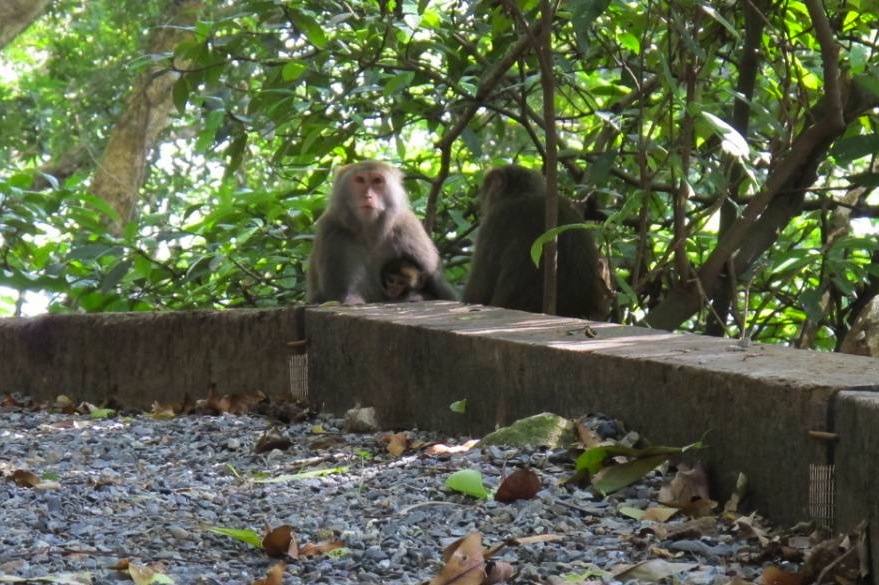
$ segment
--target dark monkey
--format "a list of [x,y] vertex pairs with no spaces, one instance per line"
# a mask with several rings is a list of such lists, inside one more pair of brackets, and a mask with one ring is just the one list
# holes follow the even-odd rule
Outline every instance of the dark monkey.
[[[476,239],[469,280],[464,290],[462,301],[542,313],[543,295],[543,269],[535,266],[530,255],[530,249],[535,240],[545,232],[545,203],[546,189],[543,175],[516,165],[509,165],[491,170],[486,176],[480,191],[480,225]],[[564,232],[558,236],[557,311],[559,315],[604,320],[608,315],[608,293],[602,281],[595,243],[590,232],[578,229]],[[559,199],[558,225],[583,223],[582,217],[568,200]]]
[[317,223],[314,245],[309,262],[307,299],[309,303],[320,303],[334,300],[349,304],[387,301],[382,280],[382,269],[389,261],[406,257],[425,274],[424,288],[436,298],[454,300],[455,292],[443,277],[441,262],[436,248],[420,222],[409,207],[408,197],[402,185],[402,173],[393,166],[380,162],[368,161],[342,167],[336,173],[328,207]]
[[427,274],[421,270],[417,264],[405,258],[397,258],[385,264],[380,273],[386,301],[405,301],[409,302],[427,300],[432,300],[437,298],[424,288],[427,283]]

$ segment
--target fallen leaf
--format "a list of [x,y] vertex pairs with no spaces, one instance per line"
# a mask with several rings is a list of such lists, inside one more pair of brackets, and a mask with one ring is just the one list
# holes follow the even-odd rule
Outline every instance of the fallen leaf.
[[9,477],[18,487],[32,488],[37,486],[40,482],[40,478],[30,471],[20,469],[13,471]]
[[465,452],[475,447],[478,443],[478,439],[472,439],[460,445],[449,446],[442,444],[434,444],[429,446],[425,451],[428,455],[435,456],[457,453]]
[[455,541],[443,550],[443,559],[446,563],[437,576],[432,579],[429,585],[481,585],[486,577],[482,543],[482,535],[477,531]]
[[288,450],[292,443],[287,437],[283,436],[279,430],[275,427],[271,427],[264,432],[257,441],[254,450],[255,454],[267,453],[275,449],[282,451]]
[[137,585],[168,584],[175,583],[171,578],[164,574],[161,570],[142,563],[133,562],[129,561],[128,572],[131,577],[133,582]]
[[770,565],[764,568],[761,579],[762,585],[801,585],[803,581],[803,576],[797,573],[791,573]]
[[282,585],[283,576],[286,566],[284,563],[280,562],[270,568],[267,573],[266,578],[253,581],[251,585]]
[[669,456],[665,454],[659,454],[648,457],[636,459],[621,464],[604,467],[593,476],[590,484],[603,495],[608,495],[639,480],[667,460]]
[[342,542],[338,541],[326,541],[318,543],[305,543],[299,550],[299,555],[305,557],[321,555],[342,548],[343,546]]
[[247,529],[236,529],[221,527],[209,527],[208,530],[214,533],[229,537],[257,548],[262,547],[262,537],[255,531]]
[[478,498],[486,498],[491,494],[484,486],[481,473],[475,470],[467,469],[460,470],[450,475],[446,480],[445,484],[449,489]]
[[696,563],[674,563],[666,561],[662,559],[650,559],[614,572],[613,577],[619,581],[626,581],[633,580],[653,582],[676,574],[690,571],[699,565]]
[[724,505],[723,509],[725,513],[730,514],[736,513],[741,502],[744,498],[747,492],[748,486],[747,476],[743,473],[740,472],[737,477],[735,488],[729,499]]
[[579,420],[576,425],[576,429],[580,442],[584,448],[591,448],[600,445],[602,441],[601,437],[582,423]]
[[658,499],[660,503],[680,508],[684,507],[697,499],[710,500],[707,477],[703,468],[698,464],[692,467],[681,462],[673,479],[666,485],[660,488]]
[[504,561],[487,561],[484,570],[486,577],[482,583],[484,585],[488,585],[506,582],[512,579],[516,572],[514,567],[511,564]]
[[680,511],[677,508],[661,506],[651,507],[644,510],[643,516],[642,520],[650,520],[660,522],[667,522],[672,517]]
[[173,405],[168,403],[162,404],[157,401],[154,401],[151,408],[150,417],[157,420],[166,420],[174,418],[176,415]]
[[404,433],[395,433],[391,434],[383,435],[383,440],[387,445],[386,449],[391,456],[396,458],[401,456],[408,448],[408,439]]
[[299,557],[298,547],[292,527],[288,525],[283,525],[272,529],[268,526],[265,534],[262,540],[262,548],[267,555],[274,558],[279,558],[284,556],[288,556],[295,559]]
[[533,498],[541,489],[541,483],[539,478],[535,472],[529,469],[518,469],[505,478],[498,488],[494,496],[495,500],[506,503],[518,500],[524,500]]

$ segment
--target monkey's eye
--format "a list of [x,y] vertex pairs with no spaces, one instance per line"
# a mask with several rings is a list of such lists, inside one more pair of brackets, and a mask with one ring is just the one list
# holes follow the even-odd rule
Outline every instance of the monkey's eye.
[[366,182],[366,181],[365,177],[361,175],[357,175],[354,178],[354,182],[362,184]]
[[379,176],[372,178],[372,183],[375,185],[380,185],[384,183],[384,177],[380,176]]

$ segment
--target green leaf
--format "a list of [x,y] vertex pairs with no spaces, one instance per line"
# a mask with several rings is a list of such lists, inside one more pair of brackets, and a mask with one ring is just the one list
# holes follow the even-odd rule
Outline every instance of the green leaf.
[[281,74],[283,79],[286,81],[292,81],[298,79],[307,68],[305,64],[298,60],[291,60],[283,66]]
[[295,24],[305,35],[314,46],[320,49],[324,48],[327,42],[327,37],[321,25],[312,17],[301,12],[296,12],[294,19]]
[[853,136],[838,139],[832,146],[829,153],[835,158],[838,163],[845,164],[866,156],[872,156],[879,152],[879,133]]
[[284,474],[277,476],[265,478],[259,478],[252,480],[256,483],[282,483],[292,481],[336,474],[346,473],[350,470],[348,466],[338,466],[338,467],[318,469],[294,474]]
[[467,399],[463,399],[458,401],[453,402],[450,406],[450,410],[456,413],[461,414],[466,413],[467,403]]
[[569,224],[557,227],[546,232],[536,239],[531,248],[530,252],[531,258],[535,266],[539,266],[543,248],[545,244],[562,233],[567,231],[576,229],[589,230],[594,230],[598,228],[597,224],[583,223],[581,224]]
[[723,150],[732,156],[741,159],[747,158],[750,152],[747,142],[737,130],[720,118],[708,112],[703,111],[701,114],[708,122],[722,139],[721,146]]
[[175,83],[172,92],[173,102],[177,110],[181,115],[185,113],[186,106],[191,90],[189,79],[185,76],[181,76]]
[[415,73],[411,71],[405,71],[390,78],[386,81],[382,90],[383,95],[388,96],[392,96],[402,89],[411,85],[413,78],[414,80]]
[[229,537],[257,548],[262,548],[262,536],[254,531],[246,529],[234,529],[216,526],[208,527],[208,531],[218,534]]
[[607,495],[636,482],[668,459],[670,455],[664,454],[637,459],[621,464],[606,467],[599,471],[592,479],[592,486],[603,495]]
[[446,487],[452,490],[477,498],[484,499],[489,497],[490,493],[484,485],[481,473],[475,470],[467,469],[457,471],[448,477],[445,483]]

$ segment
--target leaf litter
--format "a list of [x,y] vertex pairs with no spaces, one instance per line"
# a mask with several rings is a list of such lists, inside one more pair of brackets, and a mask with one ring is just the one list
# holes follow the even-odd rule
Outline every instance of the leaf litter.
[[[637,433],[626,433],[620,422],[594,415],[577,421],[570,449],[479,447],[470,439],[450,439],[424,432],[350,434],[343,432],[345,421],[329,416],[292,416],[284,423],[241,412],[266,406],[260,396],[238,399],[214,397],[199,407],[213,416],[183,416],[171,406],[155,405],[152,415],[119,418],[114,413],[72,408],[71,398],[35,407],[6,395],[0,409],[0,428],[10,439],[0,444],[0,495],[13,505],[4,507],[0,522],[10,527],[0,540],[0,583],[50,582],[75,583],[105,582],[120,557],[146,559],[126,566],[134,583],[236,582],[271,585],[302,583],[428,583],[432,585],[511,583],[604,583],[678,581],[702,585],[807,585],[831,582],[846,585],[865,581],[866,551],[864,530],[834,536],[808,524],[780,530],[747,508],[747,478],[740,476],[740,488],[722,508],[713,500],[702,470],[692,458],[704,446],[699,442],[681,448],[644,446]],[[61,526],[75,526],[82,539],[58,528],[52,537],[27,519],[29,511],[44,508],[46,495],[77,505],[51,506]],[[31,489],[51,476],[55,488],[52,492]],[[87,501],[104,511],[100,517],[88,513]],[[137,450],[137,465],[130,465],[132,448]],[[451,478],[465,476],[463,489]],[[263,524],[262,534],[248,527]]]

